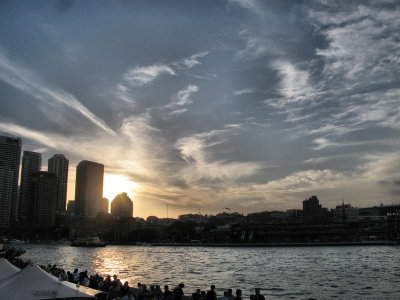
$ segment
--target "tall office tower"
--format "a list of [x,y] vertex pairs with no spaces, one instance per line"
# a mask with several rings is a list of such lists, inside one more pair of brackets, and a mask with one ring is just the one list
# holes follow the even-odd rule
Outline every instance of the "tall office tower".
[[109,202],[107,198],[102,198],[100,201],[99,212],[108,214],[109,205]]
[[114,199],[111,204],[111,215],[115,217],[123,218],[130,217],[130,219],[133,215],[133,202],[126,193],[119,193]]
[[11,203],[12,194],[13,186],[13,176],[14,172],[11,169],[0,167],[0,228],[5,228],[9,227],[9,223]]
[[80,162],[77,166],[76,171],[76,178],[75,201],[75,211],[76,215],[87,216],[96,216],[101,210],[101,201],[103,193],[103,185],[104,169],[104,165],[98,163],[84,160]]
[[48,160],[48,172],[54,173],[58,176],[59,182],[56,211],[63,212],[66,210],[67,183],[68,181],[68,172],[69,160],[65,158],[65,156],[61,154],[56,154]]
[[55,225],[56,205],[57,199],[57,195],[59,180],[56,174],[48,172],[42,171],[32,172],[30,176],[31,209],[29,211],[29,216],[28,221],[33,225],[39,227],[49,227]]
[[21,179],[20,188],[18,216],[19,221],[24,223],[27,222],[30,209],[31,209],[31,193],[30,189],[31,181],[31,174],[41,170],[41,154],[36,152],[28,151],[24,151],[22,161]]
[[2,171],[3,182],[0,187],[1,218],[5,218],[0,221],[6,228],[10,223],[14,223],[17,221],[18,203],[18,188],[19,170],[22,139],[6,136],[0,136],[0,167]]

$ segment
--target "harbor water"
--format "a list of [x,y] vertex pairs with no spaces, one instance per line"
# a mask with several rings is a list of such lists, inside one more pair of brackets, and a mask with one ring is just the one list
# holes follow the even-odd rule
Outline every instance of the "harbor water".
[[143,246],[108,246],[104,248],[77,248],[65,245],[38,245],[24,244],[19,246],[27,251],[29,258],[37,264],[56,264],[68,271],[77,268],[81,271],[88,270],[89,274],[93,273],[116,275],[123,281],[127,280],[134,287],[139,282],[149,284],[169,285],[173,287],[181,282],[185,283],[185,294],[191,294],[197,287],[207,291],[212,283],[216,285],[218,296],[222,296],[225,289],[242,288],[245,300],[252,293],[255,287],[259,287],[268,299],[400,299],[400,246],[387,246],[309,247],[249,248],[165,247]]

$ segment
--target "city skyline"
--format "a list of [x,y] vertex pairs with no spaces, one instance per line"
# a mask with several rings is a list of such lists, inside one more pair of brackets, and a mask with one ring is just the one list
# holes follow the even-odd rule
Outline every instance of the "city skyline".
[[245,0],[207,1],[133,2],[81,2],[68,1],[29,3],[3,2],[0,6],[0,26],[9,30],[0,34],[0,134],[17,136],[23,140],[22,151],[40,152],[44,163],[56,153],[62,153],[69,159],[68,200],[74,200],[76,165],[84,159],[104,164],[104,196],[111,201],[117,194],[126,192],[134,203],[134,216],[166,216],[167,205],[171,216],[198,212],[215,214],[227,207],[241,213],[299,208],[303,199],[317,195],[325,207],[333,208],[343,201],[359,207],[398,203],[400,194],[400,127],[399,50],[400,6],[392,1],[298,1],[294,2]]

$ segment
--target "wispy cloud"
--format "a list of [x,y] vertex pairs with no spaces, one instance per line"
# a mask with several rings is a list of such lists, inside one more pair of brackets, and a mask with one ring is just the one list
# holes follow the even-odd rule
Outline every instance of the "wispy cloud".
[[178,92],[175,99],[174,100],[171,104],[173,106],[182,106],[191,104],[194,101],[190,98],[191,94],[192,94],[199,91],[199,87],[195,85],[189,85],[187,88]]
[[228,2],[229,3],[238,5],[243,8],[247,9],[255,13],[259,13],[261,9],[261,7],[258,2],[257,0],[227,0]]
[[280,78],[280,87],[279,92],[283,97],[284,101],[279,101],[278,105],[282,105],[293,102],[301,102],[305,100],[308,100],[313,97],[314,90],[310,83],[309,72],[300,69],[288,61],[284,61],[278,60],[271,65],[278,71]]
[[50,105],[55,101],[74,110],[83,116],[94,124],[108,133],[114,135],[115,133],[105,122],[94,114],[88,109],[77,99],[71,94],[59,89],[53,88],[41,82],[29,71],[13,63],[0,52],[0,79],[12,86],[33,97]]
[[274,191],[290,191],[294,192],[311,190],[315,189],[332,188],[346,181],[347,176],[340,172],[329,169],[324,170],[310,170],[295,172],[288,176],[278,180],[271,181],[262,186],[267,190]]
[[149,83],[155,79],[162,74],[176,75],[175,71],[167,65],[159,64],[155,64],[149,66],[135,67],[131,68],[124,74],[123,79],[128,83],[135,86],[142,86]]
[[236,96],[238,96],[248,94],[250,94],[254,92],[256,90],[253,88],[244,88],[246,89],[237,90],[232,93]]
[[179,150],[182,157],[187,163],[188,165],[182,172],[184,179],[197,185],[199,181],[206,180],[217,179],[223,181],[233,181],[250,176],[255,174],[263,168],[263,164],[254,162],[239,162],[241,161],[230,162],[222,160],[215,160],[212,151],[213,147],[224,143],[227,137],[232,134],[236,127],[230,127],[226,129],[214,130],[193,135],[181,138],[177,141],[175,147]]
[[199,58],[202,58],[208,55],[210,53],[207,51],[203,52],[200,52],[193,55],[189,57],[184,58],[181,60],[177,62],[170,64],[173,66],[179,69],[190,69],[196,66],[201,64]]

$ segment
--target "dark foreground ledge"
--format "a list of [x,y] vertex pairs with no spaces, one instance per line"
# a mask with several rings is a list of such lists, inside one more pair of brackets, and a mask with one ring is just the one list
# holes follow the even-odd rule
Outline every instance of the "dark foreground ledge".
[[381,246],[392,246],[399,245],[399,242],[389,241],[371,241],[367,242],[326,242],[304,243],[252,243],[240,244],[218,243],[214,244],[200,243],[159,243],[139,244],[142,246],[168,246],[191,247],[305,247],[328,246]]

